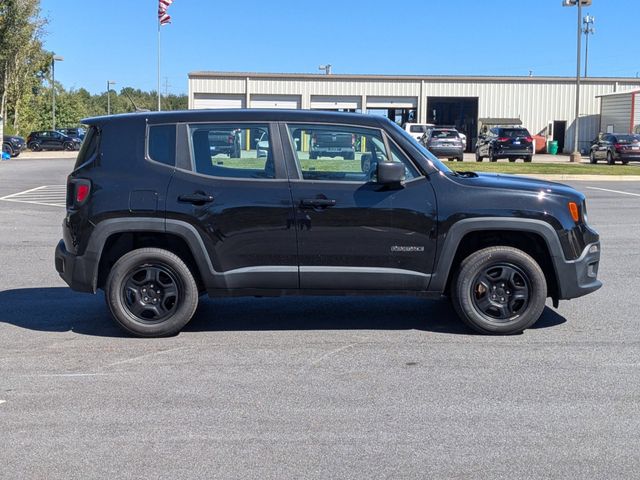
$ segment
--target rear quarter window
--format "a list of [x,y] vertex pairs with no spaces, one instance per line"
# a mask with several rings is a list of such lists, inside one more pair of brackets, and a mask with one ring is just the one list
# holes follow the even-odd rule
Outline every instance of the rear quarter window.
[[176,142],[176,125],[157,125],[149,127],[148,142],[148,155],[150,159],[167,165],[174,166],[175,164]]
[[88,130],[86,134],[77,157],[74,169],[76,169],[87,162],[93,160],[99,151],[100,137],[100,129],[96,126],[91,126]]

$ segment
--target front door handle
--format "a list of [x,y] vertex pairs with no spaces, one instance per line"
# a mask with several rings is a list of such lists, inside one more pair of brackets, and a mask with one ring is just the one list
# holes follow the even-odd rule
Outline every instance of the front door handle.
[[325,208],[332,207],[336,205],[336,201],[331,199],[301,199],[301,208]]
[[214,201],[214,197],[203,193],[195,193],[193,194],[185,194],[178,196],[178,201],[186,203],[191,203],[195,205],[203,205],[206,203],[210,203]]

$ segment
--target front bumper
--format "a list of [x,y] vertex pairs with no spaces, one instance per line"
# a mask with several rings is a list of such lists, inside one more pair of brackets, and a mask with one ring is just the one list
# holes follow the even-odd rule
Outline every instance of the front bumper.
[[95,259],[89,254],[82,256],[75,255],[67,251],[63,240],[60,240],[55,251],[55,266],[62,279],[69,285],[72,290],[82,292],[95,293],[96,290],[95,267],[97,259]]
[[556,262],[557,274],[559,290],[559,299],[565,300],[580,297],[599,289],[603,284],[597,278],[601,250],[599,240],[586,246],[578,259],[570,261],[563,260]]

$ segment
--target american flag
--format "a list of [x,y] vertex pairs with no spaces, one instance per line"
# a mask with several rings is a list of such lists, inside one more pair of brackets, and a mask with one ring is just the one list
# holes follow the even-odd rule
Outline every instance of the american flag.
[[158,11],[158,17],[160,25],[165,25],[171,22],[171,17],[167,14],[167,10],[169,6],[173,3],[173,0],[159,0]]

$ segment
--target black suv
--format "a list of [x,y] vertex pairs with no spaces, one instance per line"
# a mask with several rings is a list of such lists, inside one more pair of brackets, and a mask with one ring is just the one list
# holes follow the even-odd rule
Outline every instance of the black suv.
[[[310,111],[263,110],[195,111],[142,113],[87,119],[88,132],[67,185],[67,211],[55,257],[55,268],[72,289],[91,293],[103,288],[110,311],[121,326],[139,336],[174,335],[192,318],[202,292],[211,296],[352,295],[407,295],[434,298],[449,295],[458,314],[471,327],[483,333],[510,334],[528,328],[540,317],[549,296],[557,307],[558,300],[575,298],[597,290],[602,284],[596,279],[600,256],[599,235],[587,225],[585,197],[569,186],[524,178],[452,171],[394,123],[378,116]],[[312,159],[309,152],[313,136],[352,136],[355,159]],[[228,158],[212,155],[211,140],[221,132],[232,136],[239,131],[243,158]],[[270,145],[265,154],[258,155],[255,137]]]
[[487,156],[491,162],[495,162],[499,159],[506,158],[511,162],[515,162],[516,158],[521,158],[526,162],[531,162],[534,152],[533,139],[527,129],[519,127],[493,127],[484,134],[479,135],[475,151],[475,155],[476,161],[481,161]]
[[592,143],[590,150],[590,163],[595,164],[599,160],[606,160],[607,164],[613,165],[617,160],[626,165],[631,160],[640,160],[640,134],[617,134],[601,133]]
[[33,151],[50,150],[67,150],[69,151],[78,150],[82,141],[78,138],[74,138],[57,131],[39,131],[37,132],[31,132],[27,138],[27,147]]
[[12,157],[16,157],[26,148],[26,144],[24,138],[17,136],[13,136],[3,135],[2,151],[7,153]]

